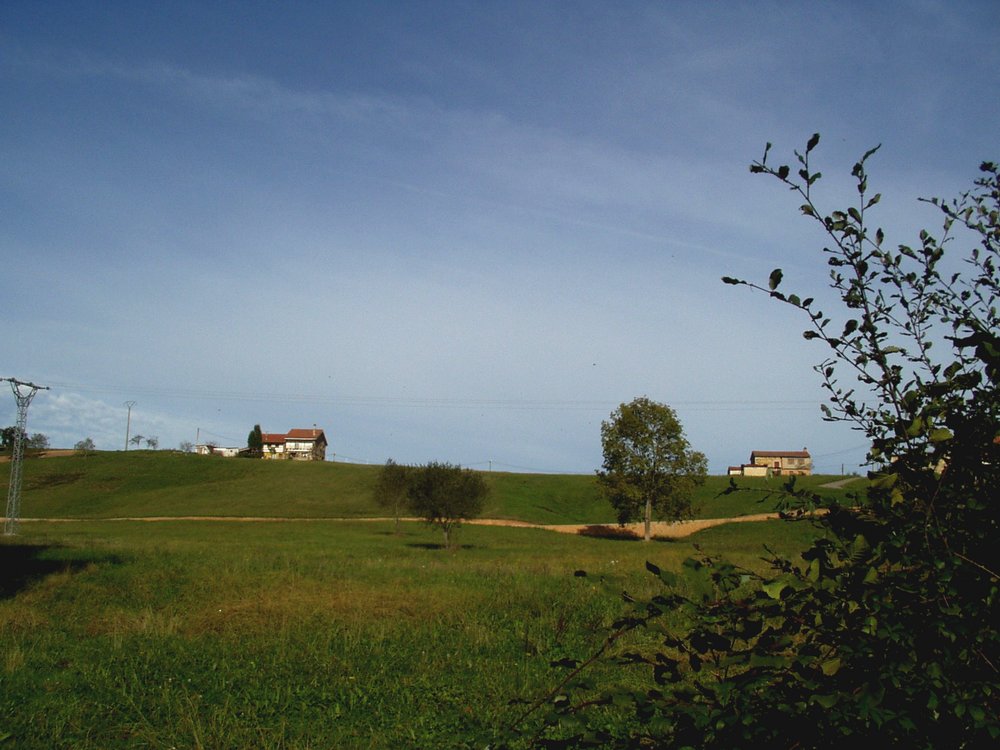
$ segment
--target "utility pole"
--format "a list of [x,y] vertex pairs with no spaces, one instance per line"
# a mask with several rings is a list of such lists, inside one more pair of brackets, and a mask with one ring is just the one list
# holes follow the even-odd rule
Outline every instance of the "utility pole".
[[135,401],[130,400],[123,403],[128,408],[127,417],[126,435],[125,442],[125,451],[128,451],[128,446],[130,434],[130,416],[132,407],[137,404]]
[[[20,516],[20,500],[24,443],[26,436],[27,411],[31,401],[39,390],[48,390],[48,387],[38,385],[28,382],[19,381],[13,378],[1,378],[10,383],[18,406],[13,449],[11,459],[11,468],[4,533],[7,536],[16,534]],[[21,387],[27,389],[23,393]]]

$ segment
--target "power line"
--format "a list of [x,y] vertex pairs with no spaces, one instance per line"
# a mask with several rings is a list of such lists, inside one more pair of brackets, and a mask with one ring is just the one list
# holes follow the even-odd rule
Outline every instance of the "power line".
[[[120,387],[107,385],[95,386],[85,384],[55,383],[58,388],[91,393],[129,393],[175,399],[249,401],[280,403],[312,403],[351,406],[457,409],[496,409],[534,411],[606,411],[619,405],[616,400],[530,399],[466,399],[419,397],[367,396],[331,396],[303,393],[241,392],[198,389]],[[706,399],[672,401],[671,406],[689,411],[786,411],[818,409],[818,400],[789,400]]]

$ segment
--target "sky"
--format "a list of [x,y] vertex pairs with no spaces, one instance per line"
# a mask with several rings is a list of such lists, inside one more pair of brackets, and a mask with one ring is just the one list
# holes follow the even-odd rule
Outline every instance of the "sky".
[[[157,437],[162,450],[189,441],[242,446],[255,423],[268,433],[316,425],[329,437],[328,459],[358,463],[443,461],[496,471],[590,473],[601,466],[600,426],[618,405],[643,395],[675,408],[693,448],[706,453],[712,474],[749,459],[750,450],[810,450],[817,472],[856,471],[865,464],[866,438],[847,426],[822,421],[823,392],[813,367],[827,356],[821,345],[800,337],[807,321],[764,295],[720,283],[723,275],[764,282],[773,267],[784,268],[786,288],[831,304],[819,233],[780,185],[747,169],[771,141],[773,161],[789,161],[815,131],[823,135],[812,161],[824,174],[815,197],[832,211],[854,199],[850,167],[870,146],[882,145],[869,164],[871,186],[884,194],[876,218],[891,242],[913,242],[922,227],[940,227],[939,217],[917,197],[952,197],[971,186],[981,161],[1000,159],[1000,5],[994,2],[420,2],[5,2],[0,10],[0,375],[48,386],[30,404],[28,433],[43,432],[57,448],[91,437],[99,449],[123,450],[126,432]],[[15,399],[3,384],[0,425],[15,423]]]

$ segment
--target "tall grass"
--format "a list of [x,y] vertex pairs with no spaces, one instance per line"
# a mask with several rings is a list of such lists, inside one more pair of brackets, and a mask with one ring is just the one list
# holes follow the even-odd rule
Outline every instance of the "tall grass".
[[[621,589],[647,594],[656,582],[642,570],[646,559],[675,570],[693,550],[692,542],[636,543],[555,534],[541,530],[463,527],[458,552],[441,550],[437,533],[418,524],[404,524],[401,536],[393,535],[391,523],[298,522],[257,524],[171,521],[162,523],[84,521],[72,524],[24,524],[22,536],[0,542],[5,585],[0,596],[0,733],[11,733],[18,748],[74,747],[315,748],[480,747],[518,713],[509,700],[539,695],[557,679],[548,662],[593,651],[608,624],[622,612]],[[712,529],[699,538],[708,549],[729,548],[743,565],[758,565],[760,539],[793,548],[804,543],[805,525],[741,524],[754,540],[737,544],[742,529]]]

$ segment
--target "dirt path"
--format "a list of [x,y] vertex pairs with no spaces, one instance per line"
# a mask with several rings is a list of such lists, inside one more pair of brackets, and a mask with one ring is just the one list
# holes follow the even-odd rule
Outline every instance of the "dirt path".
[[[28,452],[27,458],[52,458],[76,455],[77,451],[70,449],[48,449],[38,452],[27,448]],[[11,458],[10,454],[0,455],[0,463],[10,462]]]
[[[102,522],[150,522],[189,521],[246,523],[335,522],[390,522],[392,518],[379,517],[373,518],[316,518],[258,517],[191,516],[154,516],[150,517],[74,518],[21,518],[20,523],[75,523],[93,521]],[[704,519],[674,522],[656,522],[652,524],[653,537],[668,538],[682,538],[704,529],[724,524],[773,520],[779,517],[777,513],[766,513],[730,518]],[[499,526],[542,529],[562,533],[613,537],[622,535],[621,527],[615,524],[538,524],[520,521],[500,519],[473,519],[465,522],[472,525]],[[628,532],[641,537],[643,532],[643,523],[632,523],[624,527]],[[421,520],[416,518],[402,518],[408,522],[417,522]]]
[[839,489],[861,478],[860,477],[852,476],[820,485],[820,488]]

